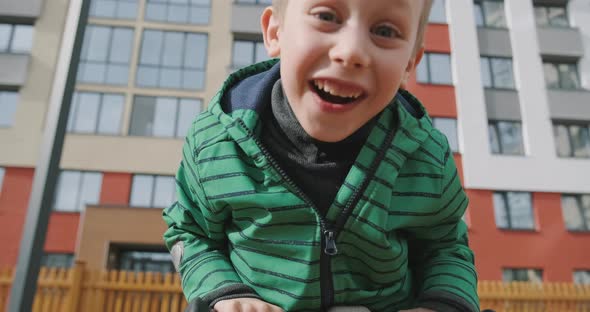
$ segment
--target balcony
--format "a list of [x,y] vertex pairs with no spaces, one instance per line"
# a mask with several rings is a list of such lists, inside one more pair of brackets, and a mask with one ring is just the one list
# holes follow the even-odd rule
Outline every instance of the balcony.
[[512,51],[509,31],[507,29],[478,27],[478,36],[479,50],[481,55],[497,56],[504,57],[512,57]]
[[520,104],[519,102],[518,93],[516,90],[502,89],[495,89],[487,88],[484,92],[487,114],[488,119],[512,121],[520,121],[522,117],[521,116]]
[[561,89],[548,89],[548,102],[549,102],[551,118],[554,119],[577,120],[587,121],[590,120],[590,91],[582,89],[573,90]]
[[575,28],[557,27],[538,27],[537,32],[538,36],[540,53],[544,56],[551,56],[559,58],[576,59],[584,56],[583,39],[579,29]]

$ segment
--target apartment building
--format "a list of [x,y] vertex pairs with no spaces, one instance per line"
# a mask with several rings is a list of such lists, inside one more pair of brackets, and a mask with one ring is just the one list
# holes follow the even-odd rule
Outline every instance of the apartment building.
[[[435,126],[447,135],[471,202],[465,217],[482,280],[533,280],[590,283],[590,70],[590,0],[435,0],[426,37],[426,53],[409,88],[424,102]],[[174,201],[174,174],[178,165],[183,138],[194,116],[202,110],[230,71],[267,58],[259,28],[259,14],[271,0],[92,0],[83,46],[56,191],[43,260],[46,265],[69,266],[75,258],[86,262],[90,267],[164,271],[173,269],[160,237],[165,228],[160,210]],[[0,266],[15,265],[17,254],[54,75],[61,55],[70,52],[59,47],[63,35],[75,31],[66,21],[77,13],[67,9],[80,0],[9,0],[0,4],[0,243],[6,248],[0,256]]]

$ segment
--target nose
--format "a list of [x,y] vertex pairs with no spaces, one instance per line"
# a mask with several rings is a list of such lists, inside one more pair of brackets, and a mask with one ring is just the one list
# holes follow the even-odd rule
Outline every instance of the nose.
[[329,53],[330,59],[334,62],[346,67],[359,68],[367,67],[370,63],[370,57],[368,51],[370,43],[366,40],[368,35],[364,33],[357,27],[352,25],[346,29],[341,29],[332,48]]

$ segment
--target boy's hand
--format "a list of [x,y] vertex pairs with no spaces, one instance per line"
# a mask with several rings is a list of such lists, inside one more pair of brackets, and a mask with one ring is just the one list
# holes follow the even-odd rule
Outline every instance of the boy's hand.
[[435,312],[437,311],[429,310],[431,309],[419,308],[415,308],[417,309],[404,310],[398,311],[401,312]]
[[274,305],[265,302],[258,299],[250,298],[240,298],[236,299],[223,300],[218,302],[214,305],[214,311],[219,312],[283,312],[282,309]]

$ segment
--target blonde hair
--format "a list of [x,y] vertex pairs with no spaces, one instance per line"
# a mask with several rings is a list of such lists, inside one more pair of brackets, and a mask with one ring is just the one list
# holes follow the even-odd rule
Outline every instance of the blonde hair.
[[[424,0],[424,4],[419,23],[418,32],[417,30],[416,40],[413,53],[416,53],[420,47],[424,44],[424,36],[428,22],[431,9],[433,4],[433,0]],[[287,0],[272,0],[272,4],[281,19],[286,7]]]

